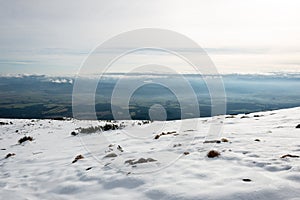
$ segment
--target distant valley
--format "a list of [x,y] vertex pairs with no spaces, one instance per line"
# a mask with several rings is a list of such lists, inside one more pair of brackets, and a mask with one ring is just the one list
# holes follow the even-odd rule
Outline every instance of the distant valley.
[[[4,77],[0,77],[0,118],[38,118],[40,119],[51,118],[72,117],[72,95],[74,78],[64,77],[32,76]],[[299,75],[289,75],[285,76],[279,75],[224,75],[223,79],[226,92],[227,102],[227,114],[234,114],[270,110],[300,106],[300,79]],[[154,84],[155,79],[166,78],[158,76],[149,78],[141,77],[132,77],[144,79],[149,82],[134,92],[129,103],[129,109],[132,119],[149,119],[148,111],[150,107],[155,104],[161,104],[166,110],[168,120],[181,119],[181,113],[180,105],[177,98],[168,88]],[[113,119],[111,107],[116,105],[112,105],[110,100],[116,83],[120,74],[116,75],[108,76],[100,81],[96,92],[95,105],[98,119]],[[205,83],[201,77],[194,75],[185,75],[185,77],[193,88],[198,100],[201,117],[206,117],[211,116],[211,105],[210,96]],[[186,98],[186,102],[182,103],[183,106],[189,105],[189,94],[183,94]],[[169,78],[170,84],[178,84],[177,79]],[[93,84],[96,79],[86,79],[86,84]],[[124,109],[124,113],[127,108],[119,108],[120,110]],[[191,116],[191,118],[196,117],[200,116]]]

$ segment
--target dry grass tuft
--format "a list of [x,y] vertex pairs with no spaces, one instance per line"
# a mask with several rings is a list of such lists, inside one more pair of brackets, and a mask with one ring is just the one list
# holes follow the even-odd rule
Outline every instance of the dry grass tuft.
[[228,142],[230,141],[226,138],[223,138],[222,137],[221,142]]
[[162,136],[167,135],[175,135],[173,136],[179,135],[175,132],[177,131],[172,131],[168,132],[162,132],[161,134],[157,134],[154,138],[154,139],[158,139]]

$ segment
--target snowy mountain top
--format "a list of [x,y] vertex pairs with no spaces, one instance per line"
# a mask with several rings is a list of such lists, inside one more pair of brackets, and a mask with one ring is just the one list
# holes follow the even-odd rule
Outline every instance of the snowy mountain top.
[[[226,116],[224,120],[222,133],[216,133],[217,137],[212,140],[208,140],[207,133],[211,125],[216,121],[212,118],[205,118],[163,122],[135,121],[121,121],[117,122],[97,121],[60,120],[40,120],[0,119],[0,193],[1,199],[136,199],[298,199],[300,192],[300,128],[296,128],[300,122],[300,107],[290,109],[238,115]],[[221,154],[211,159],[207,156],[211,149]]]

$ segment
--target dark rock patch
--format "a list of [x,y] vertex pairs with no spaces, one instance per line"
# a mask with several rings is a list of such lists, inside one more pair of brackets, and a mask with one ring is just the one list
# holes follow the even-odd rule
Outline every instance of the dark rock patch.
[[180,144],[175,144],[174,143],[173,148],[182,146],[182,144],[178,143]]
[[74,136],[78,135],[78,132],[73,131],[72,130],[71,135]]
[[115,153],[109,153],[111,154],[107,154],[107,155],[103,157],[106,158],[111,158],[119,156]]
[[107,123],[103,126],[92,126],[85,128],[77,128],[77,129],[80,133],[84,133],[86,134],[99,132],[103,131],[116,130],[121,129],[125,127],[125,125],[112,124]]
[[214,150],[212,150],[208,152],[207,156],[208,158],[212,158],[219,157],[221,155],[218,151]]
[[222,138],[221,141],[221,142],[225,142],[223,143],[228,142],[230,141],[226,138]]
[[250,118],[249,116],[242,116],[241,119]]
[[281,156],[281,158],[288,158],[286,157],[295,158],[299,158],[300,156],[288,154]]
[[136,159],[129,159],[131,160],[127,160],[123,163],[133,165],[135,160]]
[[153,162],[154,162],[158,161],[152,158],[144,159],[146,158],[140,158],[139,160],[135,161],[135,159],[131,159],[124,162],[125,164],[134,165],[139,164]]
[[208,140],[203,142],[204,144],[207,143],[221,143],[221,141],[219,140]]
[[183,131],[185,132],[191,132],[196,130],[193,129],[189,129],[187,130]]
[[67,118],[65,117],[54,117],[52,118],[51,119],[51,120],[62,121],[67,120]]
[[235,118],[235,116],[233,115],[229,115],[231,116],[227,116],[225,117],[226,119]]
[[17,143],[22,144],[24,142],[29,141],[33,141],[33,138],[30,136],[25,136],[17,141],[19,142]]
[[117,150],[118,150],[122,152],[124,151],[122,147],[119,145],[117,146]]
[[152,121],[147,120],[143,120],[145,121],[142,121],[143,126],[144,124],[148,124]]
[[105,124],[102,128],[103,131],[114,130],[120,129],[119,128],[119,126],[115,124]]
[[84,156],[80,155],[77,155],[73,161],[71,162],[74,163],[75,163],[79,160],[84,159]]
[[15,153],[8,153],[5,158],[6,159],[10,157],[15,156]]
[[154,139],[158,139],[162,136],[167,135],[172,135],[172,134],[176,136],[177,135],[179,134],[176,134],[176,131],[172,131],[170,132],[162,132],[161,134],[157,134],[154,138]]

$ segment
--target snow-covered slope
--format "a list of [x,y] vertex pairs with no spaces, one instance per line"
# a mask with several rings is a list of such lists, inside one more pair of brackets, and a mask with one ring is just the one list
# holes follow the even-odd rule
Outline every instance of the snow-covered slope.
[[[136,121],[114,122],[124,129],[93,133],[78,133],[78,128],[88,131],[87,127],[111,124],[110,122],[66,120],[65,121],[0,119],[0,175],[0,199],[28,199],[32,200],[51,199],[181,199],[300,199],[300,157],[300,129],[295,128],[300,122],[300,108],[232,116],[227,116],[223,122],[223,130],[218,139],[223,141],[216,141],[206,140],[207,130],[214,121],[210,118],[193,119],[182,121],[144,123]],[[208,159],[207,152],[212,149],[216,150],[222,154],[218,157]],[[17,142],[26,135],[32,137],[33,141]],[[201,124],[196,128],[192,128],[196,124]]]

